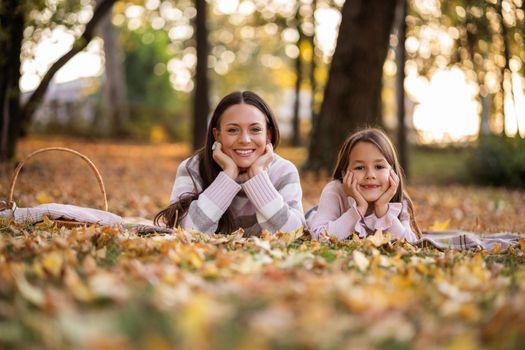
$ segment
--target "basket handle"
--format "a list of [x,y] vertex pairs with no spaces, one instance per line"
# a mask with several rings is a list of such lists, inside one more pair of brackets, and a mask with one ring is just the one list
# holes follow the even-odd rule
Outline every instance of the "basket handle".
[[25,159],[20,162],[15,170],[11,183],[8,199],[6,204],[8,207],[12,207],[14,190],[18,175],[24,164],[28,160],[37,154],[49,151],[59,151],[68,152],[76,155],[80,157],[90,166],[93,171],[95,175],[104,199],[104,210],[108,212],[108,205],[106,192],[104,184],[101,176],[98,170],[94,164],[89,158],[82,154],[74,150],[68,148],[62,147],[50,147],[37,150],[28,155]]

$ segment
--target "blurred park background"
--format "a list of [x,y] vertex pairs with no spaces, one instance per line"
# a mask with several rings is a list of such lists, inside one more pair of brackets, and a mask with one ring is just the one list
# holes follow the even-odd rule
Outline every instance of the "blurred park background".
[[[137,172],[151,159],[150,171],[163,166],[162,154],[172,154],[165,161],[180,160],[202,145],[207,120],[219,98],[234,90],[254,90],[267,100],[277,115],[284,136],[280,151],[298,165],[307,180],[310,173],[329,174],[340,144],[356,127],[379,126],[387,130],[396,145],[411,185],[446,185],[451,184],[501,186],[521,191],[525,184],[525,134],[524,59],[525,3],[520,0],[388,0],[380,1],[346,0],[133,0],[127,1],[105,0],[4,0],[0,8],[0,116],[0,156],[3,174],[9,175],[13,164],[38,146],[94,144],[94,157],[108,153],[113,143],[153,147],[134,168]],[[159,175],[166,179],[161,191],[168,192],[177,167],[173,163]],[[319,184],[308,199],[306,205],[314,204],[323,186]],[[7,192],[8,176],[2,176],[2,196]],[[154,184],[142,194],[158,191]],[[166,193],[155,206],[168,199]],[[160,144],[172,151],[161,152]]]
[[[416,207],[416,218],[424,231],[454,229],[477,232],[525,232],[525,129],[524,64],[525,0],[3,0],[0,6],[0,201],[8,198],[11,188],[19,208],[52,202],[104,208],[96,179],[80,158],[67,153],[45,152],[25,163],[16,182],[10,180],[17,164],[35,150],[53,146],[70,147],[89,157],[99,169],[106,186],[110,211],[125,217],[153,218],[168,202],[178,164],[202,144],[208,116],[220,98],[233,90],[253,89],[267,100],[276,113],[284,137],[277,151],[300,168],[304,210],[316,204],[327,181],[340,143],[355,129],[366,125],[383,127],[395,142],[409,179],[408,191]],[[49,220],[33,225],[0,221],[0,349],[522,349],[525,342],[525,240],[505,251],[499,244],[492,251],[439,249],[379,239],[317,242],[300,231],[246,238],[239,232],[224,237],[176,229],[173,235],[140,236],[125,227],[87,226],[68,229]]]

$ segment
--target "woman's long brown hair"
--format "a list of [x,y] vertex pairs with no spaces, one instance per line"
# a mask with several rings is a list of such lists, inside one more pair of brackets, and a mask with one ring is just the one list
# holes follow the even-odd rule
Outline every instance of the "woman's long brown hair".
[[[157,226],[161,221],[168,227],[176,227],[180,225],[182,219],[187,215],[190,204],[199,197],[196,182],[189,168],[189,164],[197,157],[199,164],[199,174],[202,180],[202,190],[204,191],[215,179],[223,169],[214,161],[212,154],[212,146],[215,141],[213,133],[214,128],[220,129],[220,120],[222,115],[229,107],[239,104],[248,104],[254,106],[266,116],[267,127],[271,132],[271,142],[275,150],[280,142],[280,135],[277,123],[274,115],[270,108],[262,98],[255,93],[250,91],[237,91],[231,93],[226,96],[219,102],[214,111],[207,129],[206,139],[204,147],[197,151],[186,164],[187,169],[194,186],[194,192],[182,194],[177,201],[155,215],[154,222]],[[223,215],[219,221],[217,232],[222,232],[227,233],[232,232],[238,227],[234,227],[234,219],[229,208]]]
[[331,177],[335,180],[343,181],[344,172],[348,169],[350,154],[352,150],[358,142],[368,142],[376,146],[380,151],[399,177],[399,185],[396,193],[390,202],[402,202],[406,200],[410,217],[410,224],[412,228],[420,239],[421,237],[421,231],[415,219],[415,212],[412,200],[405,189],[404,181],[404,173],[399,163],[397,154],[395,148],[387,135],[381,130],[374,128],[367,128],[352,134],[343,144],[339,151],[335,168]]

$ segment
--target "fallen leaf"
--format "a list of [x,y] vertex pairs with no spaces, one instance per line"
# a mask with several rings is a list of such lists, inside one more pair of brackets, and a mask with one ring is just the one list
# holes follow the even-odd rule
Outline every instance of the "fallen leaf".
[[435,222],[430,228],[431,231],[445,231],[449,229],[450,219],[450,218],[446,220],[441,222]]
[[352,254],[354,263],[355,263],[359,270],[362,272],[366,271],[370,263],[369,261],[363,253],[357,250],[354,250]]

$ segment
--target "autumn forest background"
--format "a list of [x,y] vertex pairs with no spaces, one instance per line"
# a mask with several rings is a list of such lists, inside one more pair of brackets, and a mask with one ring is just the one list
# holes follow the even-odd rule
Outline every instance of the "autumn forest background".
[[[481,233],[525,232],[525,98],[523,84],[525,80],[525,1],[519,0],[75,0],[3,0],[0,5],[0,201],[8,198],[16,165],[34,150],[55,146],[70,147],[89,157],[101,172],[107,191],[109,210],[124,217],[150,219],[167,204],[178,164],[202,145],[208,118],[219,98],[234,90],[254,90],[273,107],[284,139],[276,152],[296,164],[300,172],[306,210],[316,204],[332,169],[339,146],[351,131],[367,125],[385,129],[396,145],[416,210],[417,220],[424,231],[453,229]],[[494,348],[519,349],[525,342],[525,293],[525,240],[507,250],[436,250],[383,239],[315,242],[302,232],[253,237],[209,235],[181,230],[172,235],[140,235],[130,229],[92,226],[69,229],[47,220],[34,226],[0,221],[0,348],[230,348],[327,349]],[[14,186],[14,199],[20,207],[52,202],[103,208],[103,199],[94,176],[82,161],[70,154],[48,152],[27,161]]]

